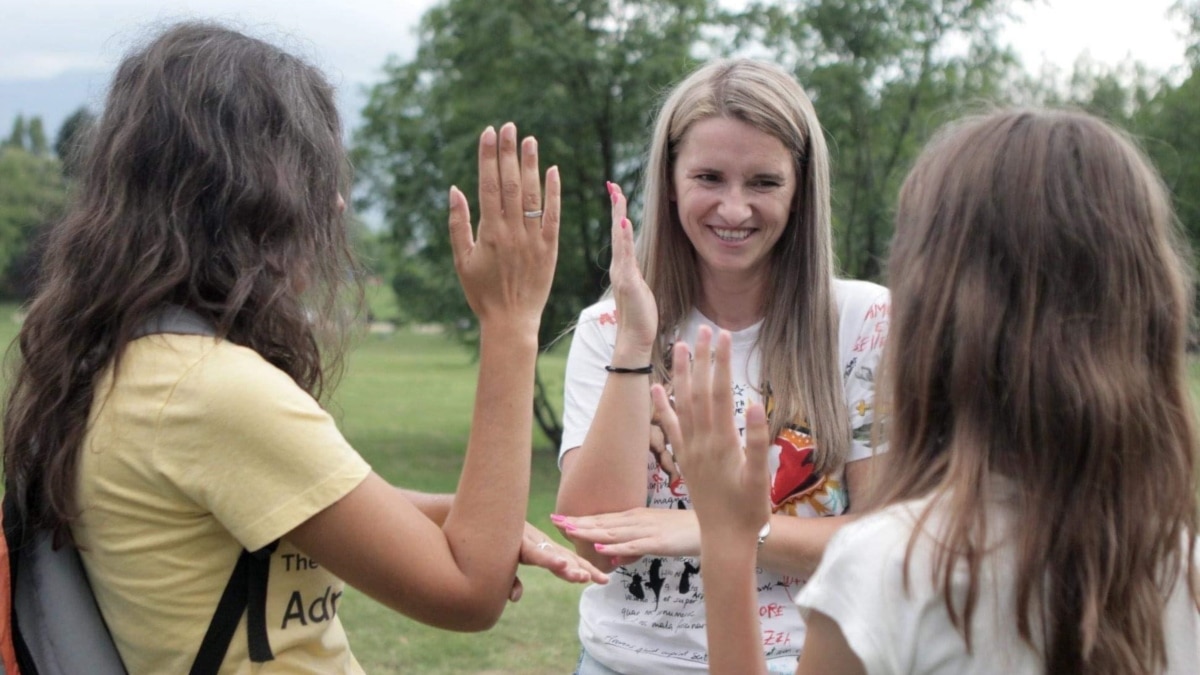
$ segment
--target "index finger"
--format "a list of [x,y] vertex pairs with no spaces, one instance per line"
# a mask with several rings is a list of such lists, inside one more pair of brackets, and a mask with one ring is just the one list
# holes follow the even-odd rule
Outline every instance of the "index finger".
[[502,210],[500,175],[498,157],[498,139],[494,127],[488,126],[480,136],[478,151],[479,193],[481,216],[481,223],[498,216]]

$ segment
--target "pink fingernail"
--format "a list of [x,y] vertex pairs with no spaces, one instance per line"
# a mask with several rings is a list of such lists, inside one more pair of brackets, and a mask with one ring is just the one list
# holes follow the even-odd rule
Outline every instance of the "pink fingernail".
[[553,522],[557,523],[561,522],[565,520],[565,516],[558,514],[550,514],[550,518]]
[[615,567],[620,566],[620,562],[619,558],[615,557],[614,557],[610,559],[611,564]]
[[575,525],[568,523],[563,524],[564,529],[568,532],[574,532],[578,529]]
[[625,229],[631,226],[631,223],[628,218],[623,218],[621,224],[621,228]]
[[605,550],[605,546],[604,545],[600,543],[595,543],[594,546],[595,550],[599,552],[603,552]]

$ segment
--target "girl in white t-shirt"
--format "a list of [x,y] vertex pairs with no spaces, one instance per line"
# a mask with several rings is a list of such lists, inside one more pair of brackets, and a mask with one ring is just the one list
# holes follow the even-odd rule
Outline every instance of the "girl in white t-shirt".
[[667,382],[671,343],[692,340],[701,326],[720,327],[734,334],[733,423],[741,428],[744,408],[765,401],[771,410],[773,482],[760,497],[772,502],[771,531],[759,548],[758,604],[764,618],[759,647],[776,671],[792,672],[803,641],[804,623],[790,607],[792,595],[814,569],[828,539],[855,506],[873,459],[870,443],[875,370],[887,331],[888,291],[872,283],[835,279],[831,240],[828,157],[821,128],[809,99],[793,77],[778,67],[753,60],[731,60],[703,65],[674,88],[659,112],[646,167],[643,220],[635,246],[622,189],[612,184],[613,248],[610,296],[583,311],[575,328],[567,364],[557,524],[595,564],[614,572],[610,584],[585,589],[580,605],[581,673],[701,673],[709,667],[704,622],[713,614],[698,573],[701,539],[685,480],[651,415],[650,382]]
[[[1190,267],[1165,188],[1149,161],[1127,136],[1095,117],[1074,111],[1012,109],[963,120],[944,129],[923,152],[901,190],[889,267],[893,296],[893,324],[884,367],[889,450],[878,510],[839,530],[797,601],[810,626],[798,673],[1200,673],[1200,582],[1197,578],[1197,450],[1184,347],[1191,305]],[[710,607],[722,603],[709,624],[712,673],[765,672],[757,646],[758,613],[753,598],[755,532],[770,512],[758,495],[767,479],[767,434],[762,409],[750,409],[745,443],[729,425],[730,337],[716,338],[716,365],[686,369],[687,347],[675,348],[675,415],[661,387],[654,398],[692,490],[703,533],[702,563]],[[698,335],[696,354],[709,354],[711,332]]]

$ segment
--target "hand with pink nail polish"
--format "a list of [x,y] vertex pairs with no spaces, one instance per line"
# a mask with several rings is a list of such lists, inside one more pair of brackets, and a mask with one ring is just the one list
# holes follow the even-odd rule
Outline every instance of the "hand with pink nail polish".
[[627,200],[618,184],[606,182],[612,205],[612,256],[609,273],[612,293],[616,303],[618,333],[613,357],[614,365],[636,367],[650,363],[650,357],[656,340],[658,319],[655,299],[640,270],[635,253],[635,241],[632,223],[627,216]]

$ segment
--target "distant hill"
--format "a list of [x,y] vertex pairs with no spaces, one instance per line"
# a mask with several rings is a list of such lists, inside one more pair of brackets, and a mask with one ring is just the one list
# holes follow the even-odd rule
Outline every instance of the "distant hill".
[[18,113],[27,117],[40,116],[51,144],[63,121],[80,106],[86,105],[98,113],[100,109],[110,73],[102,71],[71,71],[52,78],[34,80],[0,81],[0,136],[7,136]]

